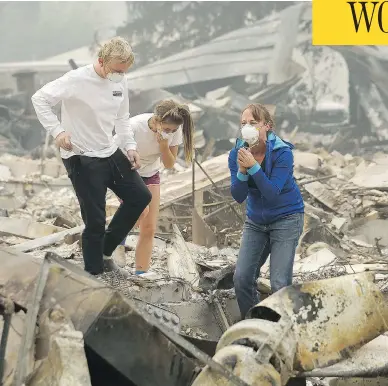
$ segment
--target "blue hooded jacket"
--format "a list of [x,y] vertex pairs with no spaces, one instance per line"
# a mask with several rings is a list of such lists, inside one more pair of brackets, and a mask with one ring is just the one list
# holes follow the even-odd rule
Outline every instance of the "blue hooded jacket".
[[287,142],[282,140],[271,131],[267,138],[264,171],[258,163],[246,171],[246,175],[239,172],[237,160],[238,150],[243,146],[244,142],[238,138],[236,145],[230,152],[228,162],[231,175],[231,193],[235,201],[242,204],[247,198],[246,209],[247,215],[253,222],[263,225],[273,223],[279,219],[291,214],[304,212],[304,204],[302,196],[294,178],[293,173],[294,162],[292,150],[294,146]]

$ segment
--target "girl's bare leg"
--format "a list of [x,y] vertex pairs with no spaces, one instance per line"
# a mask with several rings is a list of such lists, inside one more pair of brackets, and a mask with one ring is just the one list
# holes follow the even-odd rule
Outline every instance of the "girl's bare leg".
[[152,195],[152,199],[149,205],[149,211],[147,215],[139,219],[140,225],[140,233],[138,243],[137,243],[135,259],[136,263],[136,271],[148,271],[150,265],[153,245],[153,241],[156,230],[157,222],[159,213],[160,199],[160,185],[149,185],[148,187]]

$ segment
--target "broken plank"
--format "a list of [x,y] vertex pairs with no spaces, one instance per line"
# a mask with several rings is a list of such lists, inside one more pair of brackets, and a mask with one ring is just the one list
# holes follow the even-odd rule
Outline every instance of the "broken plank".
[[66,236],[77,234],[82,232],[85,226],[83,225],[77,227],[66,230],[59,232],[46,236],[25,242],[12,246],[11,248],[21,252],[26,252],[43,247],[45,247],[57,243],[62,242]]
[[[74,228],[68,229],[46,236],[25,242],[9,247],[15,250],[22,252],[26,252],[58,243],[64,241],[65,237],[81,233],[84,229],[85,225],[81,225]],[[113,217],[109,217],[106,221],[110,221]]]
[[0,217],[0,234],[21,237],[29,239],[34,239],[53,234],[63,230],[63,228],[57,226],[36,222],[24,218],[20,218]]
[[199,273],[195,262],[178,227],[174,223],[173,228],[172,245],[167,250],[168,255],[167,262],[169,273],[171,277],[179,278],[183,279],[195,287],[198,287],[199,281]]
[[337,203],[333,193],[329,190],[322,184],[320,182],[316,181],[305,185],[304,188],[310,195],[330,209],[336,212],[337,210]]

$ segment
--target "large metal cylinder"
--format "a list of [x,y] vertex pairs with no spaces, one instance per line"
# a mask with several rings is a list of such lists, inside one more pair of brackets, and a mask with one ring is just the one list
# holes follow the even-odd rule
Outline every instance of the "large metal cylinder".
[[360,347],[388,330],[388,308],[383,295],[373,281],[375,276],[371,273],[361,273],[341,277],[322,280],[295,285],[284,288],[260,303],[251,310],[251,317],[265,319],[268,314],[279,314],[279,322],[291,321],[297,345],[294,366],[294,370],[301,371],[309,371],[313,369],[326,366],[347,358]]
[[[229,328],[220,339],[214,359],[228,368],[244,382],[252,386],[273,385],[271,386],[285,385],[292,375],[335,363],[347,358],[360,347],[388,330],[388,308],[382,294],[373,282],[373,275],[368,273],[358,274],[290,286],[279,291],[252,308],[250,315],[252,319],[242,321]],[[232,381],[213,372],[209,367],[205,367],[192,386],[206,386],[210,385],[225,386],[236,385]]]

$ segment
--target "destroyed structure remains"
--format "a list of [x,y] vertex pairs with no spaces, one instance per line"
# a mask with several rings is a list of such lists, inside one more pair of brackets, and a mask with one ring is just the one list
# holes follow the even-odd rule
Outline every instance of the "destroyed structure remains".
[[[388,156],[385,152],[388,124],[386,87],[388,55],[382,47],[337,47],[329,50],[343,59],[348,70],[347,88],[349,108],[339,103],[315,103],[306,110],[297,95],[312,73],[295,60],[310,43],[309,5],[297,4],[254,25],[231,33],[201,46],[137,70],[127,77],[135,85],[131,93],[133,114],[150,111],[159,100],[172,97],[188,103],[196,121],[196,160],[190,168],[180,159],[174,169],[162,171],[161,210],[151,267],[155,275],[146,279],[132,276],[129,281],[111,273],[93,279],[83,272],[80,239],[83,226],[75,195],[56,151],[33,115],[29,101],[39,76],[39,65],[27,67],[16,75],[18,94],[5,89],[0,96],[0,240],[0,311],[1,315],[0,376],[3,385],[183,385],[269,385],[304,384],[319,385],[387,385],[388,247]],[[232,201],[229,191],[228,151],[236,137],[239,110],[252,100],[272,105],[279,134],[294,144],[295,174],[306,204],[304,231],[297,250],[294,268],[294,285],[271,295],[267,262],[258,281],[263,300],[252,311],[252,319],[239,322],[239,312],[235,299],[232,279],[245,214],[244,207]],[[116,259],[132,273],[137,233],[135,228],[126,240],[125,253],[118,249]],[[120,203],[110,191],[106,207],[108,222]],[[224,61],[248,54],[251,62],[235,67]],[[331,90],[321,84],[312,87],[323,89],[320,95],[330,97]],[[214,53],[207,67],[197,58]],[[234,52],[224,51],[230,39],[235,40]],[[0,71],[6,74],[8,66],[0,64]],[[59,66],[52,64],[53,74]]]

